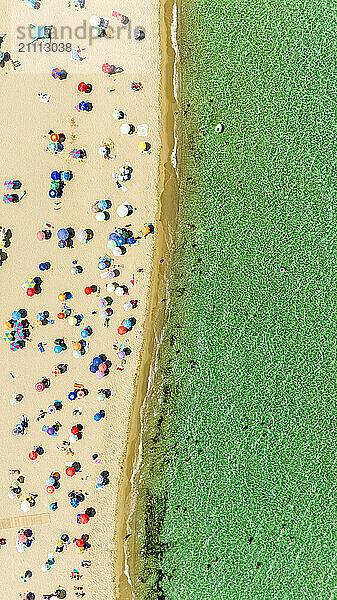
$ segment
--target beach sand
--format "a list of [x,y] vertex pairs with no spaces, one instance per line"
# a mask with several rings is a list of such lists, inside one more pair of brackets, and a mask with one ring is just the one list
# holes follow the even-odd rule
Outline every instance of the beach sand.
[[[1,33],[8,33],[1,48],[22,64],[17,70],[1,69],[1,144],[3,156],[0,180],[19,179],[26,194],[18,204],[1,205],[1,226],[11,229],[12,236],[0,269],[2,289],[0,322],[8,321],[13,310],[27,308],[29,322],[34,323],[40,310],[48,310],[56,323],[33,328],[25,349],[12,352],[3,340],[0,346],[2,373],[1,468],[2,512],[0,534],[8,543],[0,549],[0,563],[3,574],[2,595],[13,599],[28,591],[33,591],[37,598],[52,593],[59,585],[67,591],[67,599],[76,598],[74,585],[83,586],[87,598],[127,598],[113,592],[113,562],[116,557],[115,522],[118,485],[125,449],[137,367],[140,360],[155,241],[160,147],[159,122],[159,28],[158,3],[152,0],[130,8],[125,1],[112,7],[106,2],[88,2],[85,10],[75,11],[63,3],[56,13],[54,2],[43,0],[39,12],[20,2],[1,7]],[[112,8],[130,17],[133,24],[145,26],[146,40],[121,39],[110,49],[108,40],[97,40],[91,45],[83,41],[85,62],[72,62],[68,56],[18,53],[13,32],[18,23],[51,24],[65,21],[74,27],[93,14],[108,16]],[[120,269],[119,284],[128,286],[129,295],[119,298],[114,295],[109,329],[103,326],[98,300],[108,295],[96,264],[104,254],[111,254],[107,247],[108,234],[117,227],[129,226],[136,236],[147,222],[154,223],[155,233],[144,238],[114,262]],[[92,326],[88,354],[78,359],[72,358],[72,342],[79,340],[81,327],[73,327],[55,317],[62,307],[57,295],[69,290],[74,296],[67,304],[78,314],[84,314],[82,326]],[[95,236],[86,245],[74,240],[74,249],[59,249],[56,232],[61,227],[92,228]],[[48,195],[51,171],[72,169],[74,177],[66,186],[57,211]],[[124,136],[119,131],[120,122],[111,118],[114,108],[125,110],[128,124],[149,124],[148,137]],[[36,541],[21,554],[16,550],[17,517],[27,517],[24,526],[30,524]],[[73,540],[87,532],[91,548],[83,554],[77,553],[74,543],[61,553],[55,553],[56,542],[64,532]],[[66,134],[65,150],[57,155],[45,151],[41,139],[50,129]],[[112,363],[109,375],[100,381],[89,370],[90,359],[104,352]],[[74,457],[68,456],[56,447],[69,438],[68,429],[79,422],[84,426],[83,438],[73,445]],[[137,321],[131,332],[122,337],[116,331],[120,322],[131,314],[123,311],[123,302],[137,300],[138,304],[132,315]],[[132,179],[126,183],[127,194],[117,189],[112,174],[128,161],[133,167]],[[97,222],[90,205],[100,199],[109,199],[112,204],[110,221]],[[16,476],[9,473],[10,469],[19,469],[24,478],[21,500],[8,498],[8,491]],[[42,293],[29,299],[21,286],[27,279],[37,276],[42,278]],[[112,346],[116,340],[131,348],[124,371],[116,371],[119,360]],[[54,471],[61,473],[60,488],[51,496],[46,491],[46,478]],[[76,515],[88,507],[95,507],[97,514],[87,525],[76,525]],[[76,381],[90,391],[82,401],[71,401],[67,398]],[[12,431],[22,413],[29,418],[28,435],[14,436]],[[88,494],[77,509],[70,506],[67,494],[74,488]],[[101,64],[107,61],[124,68],[123,72],[111,78],[101,72]],[[63,402],[63,409],[36,422],[40,409],[47,410],[57,399]],[[20,509],[20,502],[31,493],[38,494],[35,505],[26,516]],[[35,237],[45,222],[53,224],[51,240],[41,242]],[[102,470],[109,470],[110,483],[100,491],[95,489],[96,477]],[[105,160],[96,152],[102,143],[113,142],[113,159]],[[134,208],[133,214],[123,220],[116,215],[116,207],[126,201]],[[82,471],[71,478],[65,475],[65,464],[74,460],[81,462]],[[57,356],[53,350],[53,339],[64,337],[69,349]],[[69,157],[72,148],[85,148],[88,157],[81,163]],[[73,108],[82,98],[93,103],[93,111],[80,113]],[[111,399],[99,403],[96,397],[99,388],[108,388],[115,392]],[[50,69],[57,66],[68,71],[65,81],[53,80]],[[57,421],[63,424],[56,438],[41,430],[43,425],[52,426]],[[93,84],[91,95],[79,94],[76,84],[82,80]],[[34,386],[42,377],[51,377],[51,386],[40,394]],[[50,370],[59,363],[68,363],[68,371],[55,379]],[[30,461],[28,455],[35,445],[41,445],[46,452],[35,461]],[[41,565],[48,559],[48,552],[54,553],[55,565],[46,573],[41,572]],[[151,154],[137,152],[138,143],[144,139],[151,144]],[[102,289],[100,294],[84,295],[84,288],[93,283]],[[70,271],[74,259],[83,267],[83,273],[73,276]],[[25,398],[15,406],[9,404],[10,395],[21,393]],[[70,579],[72,568],[77,568],[83,576],[79,583]],[[92,416],[100,409],[106,410],[106,418],[96,423]],[[129,88],[132,81],[142,81],[143,89],[137,93]],[[39,102],[39,92],[52,94],[49,104]],[[19,578],[28,568],[34,575],[24,584]],[[44,261],[51,262],[51,269],[42,273],[37,266]],[[90,456],[95,452],[103,462],[96,465]],[[91,560],[90,569],[80,567],[81,560]],[[80,417],[71,414],[79,405],[84,409]],[[48,509],[51,502],[57,502],[58,508],[54,513]],[[45,352],[39,353],[38,342],[45,343]]]

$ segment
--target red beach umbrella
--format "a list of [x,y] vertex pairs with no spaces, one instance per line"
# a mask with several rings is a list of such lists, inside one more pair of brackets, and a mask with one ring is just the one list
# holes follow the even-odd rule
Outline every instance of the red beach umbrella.
[[78,88],[77,88],[79,92],[81,92],[85,93],[87,90],[87,84],[85,82],[81,82],[78,84]]
[[36,450],[32,451],[29,454],[30,461],[31,459],[32,461],[37,459],[38,457],[38,455],[36,451],[34,451]]
[[90,295],[92,292],[92,287],[90,286],[86,286],[88,287],[85,287],[84,291],[86,295]]
[[66,475],[70,477],[74,476],[76,472],[74,468],[72,467],[67,467],[66,471]]
[[84,541],[81,539],[77,539],[76,542],[76,546],[80,548],[84,546]]
[[35,295],[35,293],[36,293],[34,288],[28,288],[26,291],[27,296],[31,297]]
[[57,314],[57,318],[61,320],[65,318],[65,313],[61,312]]
[[44,384],[42,384],[44,383],[40,381],[36,383],[35,388],[38,392],[42,392],[45,388]]
[[89,516],[85,514],[81,514],[78,518],[78,522],[81,524],[87,524],[89,521]]
[[112,67],[113,66],[108,63],[104,63],[102,66],[102,71],[105,73],[110,73]]
[[55,489],[54,487],[50,485],[51,486],[47,486],[46,490],[48,494],[50,494],[54,493]]
[[40,242],[41,241],[45,240],[45,233],[42,231],[38,231],[37,234],[37,238]]
[[122,325],[120,326],[119,326],[117,331],[119,335],[123,335],[127,333],[127,328]]
[[57,142],[59,139],[59,135],[56,133],[52,133],[50,137],[50,138],[52,142]]
[[75,426],[74,425],[71,429],[71,433],[74,435],[78,435],[79,431],[79,429]]

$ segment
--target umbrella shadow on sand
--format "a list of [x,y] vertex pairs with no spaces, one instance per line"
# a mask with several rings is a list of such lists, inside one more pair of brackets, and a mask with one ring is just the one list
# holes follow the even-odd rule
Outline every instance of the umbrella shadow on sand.
[[8,256],[7,252],[5,252],[2,250],[0,250],[0,266],[2,265],[5,260],[7,260]]

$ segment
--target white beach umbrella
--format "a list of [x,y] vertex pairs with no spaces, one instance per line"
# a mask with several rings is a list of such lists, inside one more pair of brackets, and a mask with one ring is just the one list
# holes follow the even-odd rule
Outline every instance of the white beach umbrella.
[[98,149],[98,154],[102,156],[105,156],[107,152],[107,151],[106,147],[103,146]]
[[131,311],[133,307],[131,302],[127,302],[125,303],[124,304],[124,310],[127,311]]
[[96,213],[96,220],[100,222],[106,221],[105,220],[105,216],[104,212],[98,212],[100,213]]
[[120,297],[124,295],[124,291],[123,287],[119,286],[115,288],[115,294]]
[[82,229],[76,232],[76,239],[81,242],[85,242],[86,241],[88,236],[87,237],[87,232],[84,230]]
[[100,22],[100,20],[98,16],[94,15],[92,15],[89,20],[91,26],[94,27],[98,27]]
[[122,251],[120,247],[115,247],[114,249],[113,247],[112,253],[113,251],[113,255],[117,257],[122,255]]
[[125,123],[120,126],[120,132],[123,134],[129,134],[131,130],[131,126],[126,123]]
[[26,513],[30,510],[30,505],[28,501],[27,500],[23,500],[25,501],[21,502],[21,510]]
[[15,494],[11,488],[8,492],[8,496],[10,499],[14,499],[16,495]]
[[124,204],[118,206],[116,211],[118,216],[122,218],[125,217],[127,217],[129,213],[128,207]]

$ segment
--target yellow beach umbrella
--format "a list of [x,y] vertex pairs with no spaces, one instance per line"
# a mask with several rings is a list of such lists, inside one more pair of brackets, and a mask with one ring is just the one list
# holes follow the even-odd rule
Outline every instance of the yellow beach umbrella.
[[146,142],[143,141],[138,144],[138,151],[141,152],[145,151],[147,147]]

